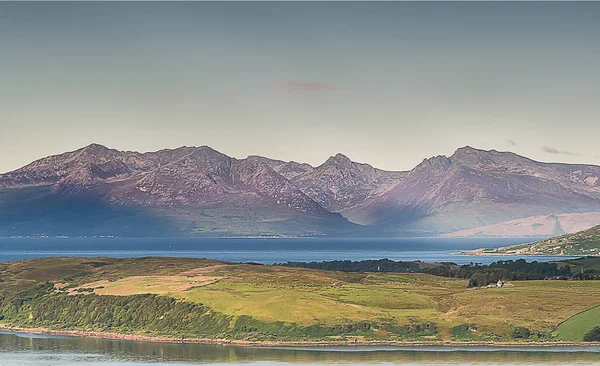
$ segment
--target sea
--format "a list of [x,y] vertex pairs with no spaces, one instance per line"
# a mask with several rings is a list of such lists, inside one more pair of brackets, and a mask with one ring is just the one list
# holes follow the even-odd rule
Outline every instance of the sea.
[[[389,364],[400,365],[515,365],[519,364],[538,365],[558,364],[563,365],[600,364],[600,347],[451,347],[447,346],[429,347],[276,347],[272,348],[190,344],[175,344],[27,334],[10,332],[0,332],[0,366],[71,366],[75,365],[124,366],[164,364],[181,366],[197,364],[270,366],[350,364],[355,365]],[[482,263],[517,258],[508,256],[494,257],[459,255],[458,252],[484,247],[491,248],[536,240],[529,238],[399,238],[395,239],[277,238],[5,238],[0,238],[0,262],[46,257],[137,257],[160,256],[205,258],[236,262],[253,262],[267,264],[297,261],[359,260],[385,258],[404,261],[420,260],[426,262]],[[528,260],[544,261],[558,259],[555,257],[523,257]]]
[[[386,258],[399,261],[450,262],[459,264],[478,263],[488,263],[500,260],[516,259],[511,256],[481,256],[459,255],[458,252],[480,248],[492,248],[537,240],[529,238],[342,238],[0,238],[0,262],[46,257],[116,257],[123,258],[157,256],[205,258],[234,262],[253,262],[265,264],[282,263],[290,261],[300,261],[304,262],[317,261],[379,259]],[[526,260],[549,261],[557,258],[542,256],[524,256]]]

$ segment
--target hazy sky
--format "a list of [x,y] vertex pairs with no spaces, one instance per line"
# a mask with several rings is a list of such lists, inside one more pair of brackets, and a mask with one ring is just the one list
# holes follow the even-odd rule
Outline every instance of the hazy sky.
[[487,149],[510,150],[539,160],[600,164],[600,3],[153,3],[41,3],[0,3],[0,172],[12,170],[43,156],[73,150],[93,142],[124,150],[150,151],[168,147],[208,145],[228,155],[241,158],[253,154],[318,164],[337,152],[384,169],[408,170],[426,157],[450,153],[464,144]]

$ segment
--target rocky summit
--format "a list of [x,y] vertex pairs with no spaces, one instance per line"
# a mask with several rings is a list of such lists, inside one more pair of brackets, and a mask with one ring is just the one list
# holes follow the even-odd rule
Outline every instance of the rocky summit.
[[413,235],[488,236],[511,236],[510,226],[519,227],[514,236],[565,234],[581,228],[572,224],[575,214],[579,223],[600,224],[600,167],[589,165],[555,164],[537,162],[510,152],[486,151],[468,147],[460,148],[451,157],[437,156],[425,160],[409,172],[384,171],[367,164],[354,162],[342,154],[332,156],[319,166],[252,156],[242,159],[232,158],[209,147],[183,147],[144,153],[113,150],[96,143],[77,150],[40,159],[12,172],[0,175],[0,236],[63,235],[172,236],[342,236],[348,235],[383,236]]

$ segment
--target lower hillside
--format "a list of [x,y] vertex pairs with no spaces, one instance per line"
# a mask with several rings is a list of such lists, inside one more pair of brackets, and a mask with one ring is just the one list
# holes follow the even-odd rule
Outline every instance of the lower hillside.
[[[600,281],[558,280],[529,280],[508,282],[502,287],[468,287],[469,279],[441,277],[426,273],[370,272],[351,272],[250,264],[236,264],[200,259],[156,258],[125,259],[103,258],[46,258],[0,264],[0,324],[15,327],[106,332],[182,339],[203,338],[255,341],[401,341],[405,340],[512,341],[583,340],[585,335],[575,326],[568,326],[569,320],[600,304]],[[586,317],[586,331],[596,322],[600,325],[600,317]]]
[[597,341],[600,339],[588,339],[593,333],[594,328],[600,327],[598,320],[600,317],[600,306],[595,307],[575,315],[559,325],[554,334],[561,339],[572,341],[582,341],[586,340],[593,341]]
[[600,225],[586,230],[571,234],[568,234],[536,242],[519,244],[510,246],[490,249],[478,249],[474,251],[466,252],[467,254],[484,255],[540,255],[563,256],[600,256]]

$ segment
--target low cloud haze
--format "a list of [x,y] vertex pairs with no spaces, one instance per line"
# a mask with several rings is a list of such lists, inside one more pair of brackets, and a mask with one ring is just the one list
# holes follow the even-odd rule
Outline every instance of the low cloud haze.
[[582,156],[582,154],[564,150],[560,150],[554,147],[547,146],[543,146],[541,149],[541,151],[551,154],[558,154],[576,156]]

